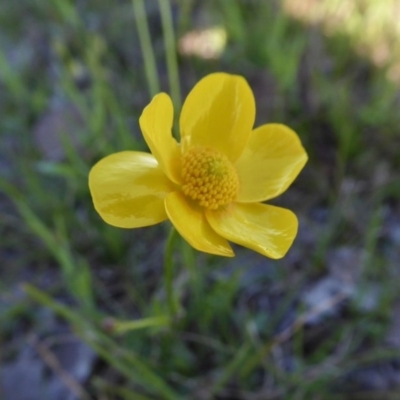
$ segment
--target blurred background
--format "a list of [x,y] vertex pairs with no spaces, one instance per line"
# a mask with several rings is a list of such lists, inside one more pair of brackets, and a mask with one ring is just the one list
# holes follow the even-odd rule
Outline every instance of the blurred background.
[[[32,0],[2,0],[0,12],[0,400],[140,399],[249,400],[400,399],[400,0],[150,0]],[[257,125],[269,122],[283,122],[297,131],[310,158],[303,172],[287,192],[272,203],[292,209],[299,217],[301,230],[286,258],[274,262],[238,246],[233,260],[193,252],[181,239],[175,258],[174,290],[182,306],[182,315],[173,332],[165,326],[165,294],[163,284],[163,255],[169,222],[150,228],[124,231],[105,225],[93,208],[87,184],[89,168],[102,157],[113,152],[128,149],[148,151],[137,124],[142,110],[157,91],[171,92],[167,54],[174,56],[176,48],[182,99],[202,76],[218,70],[244,75],[256,95]],[[154,80],[145,61],[154,58],[158,79]],[[170,16],[175,31],[167,31]]]

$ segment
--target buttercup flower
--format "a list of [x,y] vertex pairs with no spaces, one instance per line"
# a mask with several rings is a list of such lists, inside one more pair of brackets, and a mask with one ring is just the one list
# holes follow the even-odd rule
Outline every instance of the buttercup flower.
[[89,185],[95,208],[104,220],[114,226],[124,228],[136,228],[157,224],[168,218],[181,235],[196,249],[208,253],[225,256],[234,256],[229,241],[245,246],[271,258],[277,259],[283,257],[291,245],[297,233],[298,223],[296,216],[290,210],[261,203],[282,194],[297,176],[307,161],[307,155],[296,133],[283,124],[265,124],[253,130],[255,115],[255,103],[252,91],[244,78],[224,73],[213,73],[198,82],[186,98],[180,117],[180,144],[174,139],[171,132],[173,123],[173,106],[170,97],[164,93],[157,94],[144,110],[139,121],[142,132],[152,154],[134,151],[122,151],[103,158],[92,169],[89,176]]

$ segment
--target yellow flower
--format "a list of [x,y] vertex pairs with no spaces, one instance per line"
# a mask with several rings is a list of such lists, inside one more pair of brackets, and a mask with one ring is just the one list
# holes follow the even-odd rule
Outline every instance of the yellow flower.
[[297,233],[298,223],[296,216],[287,209],[260,203],[282,194],[297,176],[307,161],[307,155],[296,133],[283,124],[265,124],[253,130],[255,115],[255,103],[252,91],[244,78],[224,73],[213,73],[200,80],[186,98],[180,118],[180,144],[172,137],[173,107],[170,97],[164,93],[157,94],[144,110],[139,121],[142,132],[152,154],[133,151],[124,151],[107,156],[98,162],[92,169],[89,176],[89,185],[95,208],[104,220],[114,226],[124,228],[136,228],[156,224],[169,219],[181,235],[197,250],[223,256],[235,256],[228,241],[245,246],[271,258],[277,259],[283,257],[291,245]]

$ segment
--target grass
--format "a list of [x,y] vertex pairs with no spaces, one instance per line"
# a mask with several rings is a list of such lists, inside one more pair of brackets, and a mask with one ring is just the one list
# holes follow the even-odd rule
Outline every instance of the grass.
[[[398,89],[388,78],[386,65],[382,70],[354,52],[357,34],[365,41],[377,36],[356,29],[379,3],[363,2],[364,11],[357,10],[346,28],[328,37],[292,18],[273,2],[251,1],[175,2],[170,15],[163,2],[160,16],[157,2],[87,2],[76,7],[73,2],[31,2],[28,14],[23,5],[6,0],[0,22],[0,165],[0,253],[2,265],[0,284],[0,346],[5,349],[12,342],[14,354],[27,333],[41,333],[40,307],[46,307],[69,323],[72,330],[96,352],[106,367],[94,371],[84,389],[94,398],[121,399],[295,399],[398,398],[398,388],[364,394],[364,389],[346,386],[351,372],[400,358],[398,350],[385,348],[384,341],[392,322],[392,310],[399,299],[395,244],[387,233],[389,222],[399,218],[400,179],[397,147],[399,143]],[[93,164],[103,156],[124,149],[147,150],[138,127],[139,114],[157,88],[172,92],[177,102],[201,76],[218,69],[245,75],[257,95],[257,122],[284,121],[298,132],[310,156],[309,164],[296,183],[277,203],[290,207],[300,216],[301,230],[295,246],[284,260],[274,262],[237,248],[238,257],[228,261],[196,252],[177,236],[171,251],[173,269],[167,271],[173,299],[165,292],[162,265],[169,224],[129,232],[107,226],[94,212],[87,186],[87,174]],[[307,309],[302,301],[305,291],[322,277],[333,275],[332,258],[343,248],[351,248],[361,259],[355,280],[356,294],[343,303],[340,298],[329,298],[322,308]],[[179,56],[179,83],[174,75],[174,33],[168,27],[170,17],[180,29],[191,30],[199,20],[226,28],[228,45],[218,60]],[[70,106],[78,112],[56,114],[66,121],[50,126],[45,118],[55,115],[56,104],[63,110]],[[368,309],[359,304],[375,287],[379,294]],[[49,157],[50,139],[55,137],[60,156]],[[178,315],[172,330],[166,327],[166,314]],[[15,296],[15,288],[24,281],[27,295]],[[38,140],[38,124],[45,124],[46,139]],[[6,351],[0,355],[5,367],[14,355]],[[325,310],[335,309],[341,304],[338,314],[325,316]],[[306,323],[311,315],[321,318],[319,324]],[[386,23],[384,33],[396,35]],[[164,44],[173,50],[165,57]],[[152,41],[154,54],[150,53],[148,38]],[[384,23],[387,13],[378,14]]]

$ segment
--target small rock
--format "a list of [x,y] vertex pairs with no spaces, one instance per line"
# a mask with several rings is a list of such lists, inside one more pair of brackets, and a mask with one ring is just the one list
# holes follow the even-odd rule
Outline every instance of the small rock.
[[75,148],[79,151],[82,145],[82,133],[84,133],[84,120],[82,114],[75,105],[67,103],[68,104],[58,104],[54,106],[41,117],[33,130],[33,133],[36,145],[46,159],[53,161],[60,161],[66,156],[65,143]]

